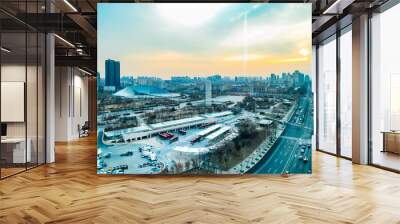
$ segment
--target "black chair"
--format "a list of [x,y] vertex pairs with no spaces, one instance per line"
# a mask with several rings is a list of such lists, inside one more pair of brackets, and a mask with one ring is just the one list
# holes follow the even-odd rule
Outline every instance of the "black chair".
[[78,125],[79,134],[79,138],[84,137],[90,136],[89,135],[90,125],[89,121],[85,121],[85,122],[82,126]]

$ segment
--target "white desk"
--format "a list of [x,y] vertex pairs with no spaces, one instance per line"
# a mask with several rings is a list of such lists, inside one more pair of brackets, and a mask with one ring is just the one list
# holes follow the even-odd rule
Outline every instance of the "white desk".
[[[27,143],[26,152],[25,149],[25,138],[2,138],[1,141],[2,147],[2,151],[6,151],[10,146],[12,150],[12,163],[22,163],[31,162],[31,143],[32,145],[31,139],[27,138]],[[3,147],[7,148],[3,150]]]

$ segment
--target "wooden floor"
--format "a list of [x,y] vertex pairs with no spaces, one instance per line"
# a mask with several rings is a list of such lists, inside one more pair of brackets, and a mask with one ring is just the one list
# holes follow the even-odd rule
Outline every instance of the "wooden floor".
[[95,137],[67,144],[58,144],[55,164],[40,167],[0,181],[0,223],[158,223],[320,223],[400,223],[400,175],[372,167],[353,165],[348,161],[324,154],[315,152],[313,156],[313,174],[286,177],[274,176],[181,177],[141,176],[96,176],[96,150]]
[[2,178],[5,177],[13,175],[17,173],[19,173],[25,171],[26,169],[25,167],[21,168],[6,168],[2,167],[1,170],[1,176]]

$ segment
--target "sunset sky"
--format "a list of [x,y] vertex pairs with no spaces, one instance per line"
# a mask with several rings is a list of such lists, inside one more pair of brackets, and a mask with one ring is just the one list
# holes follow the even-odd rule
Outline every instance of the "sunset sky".
[[180,3],[168,4],[164,3],[118,4],[99,3],[98,8],[98,70],[104,78],[104,61],[109,58],[121,61],[121,75],[137,75],[158,76],[164,79],[168,79],[172,76],[206,76],[217,74],[224,76],[265,76],[271,73],[291,72],[296,69],[309,73],[311,69],[311,4],[237,3],[224,4],[220,3]]

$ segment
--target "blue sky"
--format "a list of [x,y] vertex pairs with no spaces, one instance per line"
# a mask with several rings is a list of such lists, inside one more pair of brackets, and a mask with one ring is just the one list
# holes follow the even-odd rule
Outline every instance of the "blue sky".
[[224,4],[220,3],[142,3],[138,4],[128,3],[99,3],[98,8],[98,70],[103,76],[104,66],[104,61],[109,58],[121,61],[121,74],[126,75],[153,75],[168,78],[172,75],[206,76],[216,74],[233,76],[240,75],[254,75],[258,76],[289,71],[297,69],[309,72],[311,65],[311,4],[237,3]]

